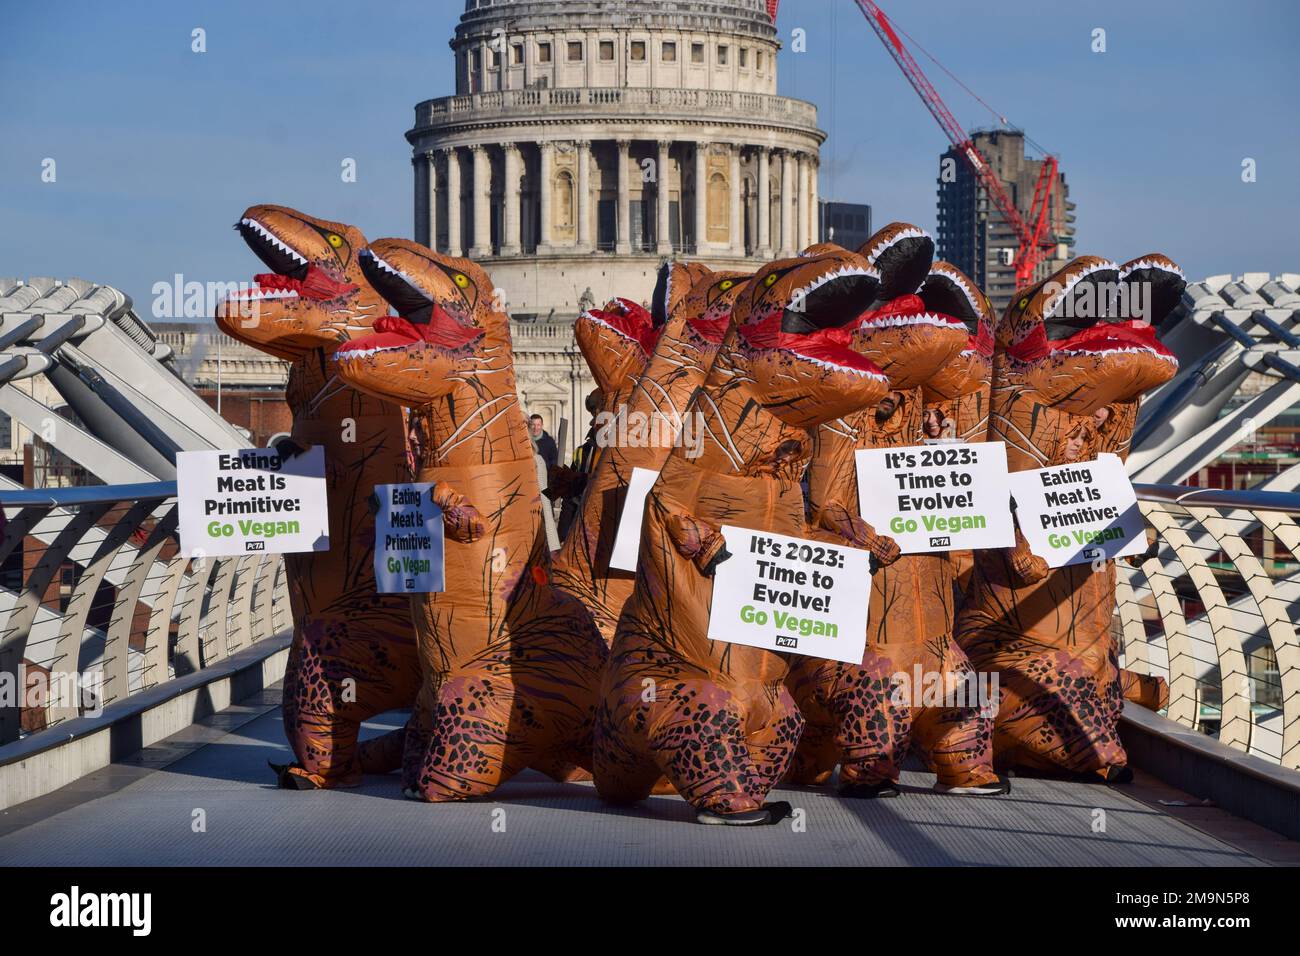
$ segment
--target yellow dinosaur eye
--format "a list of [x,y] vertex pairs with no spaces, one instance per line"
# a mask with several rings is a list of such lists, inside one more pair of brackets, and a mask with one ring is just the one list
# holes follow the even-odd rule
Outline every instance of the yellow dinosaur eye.
[[720,285],[720,289],[724,291],[728,290],[734,286],[734,280],[728,280],[723,281]]
[[327,240],[332,247],[338,249],[343,243],[343,238],[337,234],[331,233],[327,236]]
[[766,277],[764,282],[765,286],[769,287],[773,285],[777,279],[777,273],[773,273]]
[[1019,308],[1023,310],[1023,309],[1027,307],[1029,301],[1027,297],[1020,299]]
[[469,284],[469,280],[467,276],[461,273],[458,273],[453,276],[453,280],[459,288],[466,288]]

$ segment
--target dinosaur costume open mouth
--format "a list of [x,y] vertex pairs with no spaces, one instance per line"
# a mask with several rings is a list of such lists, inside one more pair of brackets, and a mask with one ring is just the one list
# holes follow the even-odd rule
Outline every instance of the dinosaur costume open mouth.
[[885,380],[885,373],[873,362],[849,347],[850,326],[865,304],[873,300],[879,287],[879,274],[873,270],[846,265],[819,276],[806,285],[793,291],[779,309],[773,309],[766,318],[741,326],[738,331],[745,344],[752,349],[774,349],[788,352],[824,368]]
[[251,301],[280,300],[300,298],[315,301],[328,301],[357,290],[356,285],[334,279],[265,225],[254,218],[245,217],[234,227],[252,250],[273,272],[254,275],[255,288],[235,292],[229,297]]
[[958,270],[946,268],[946,264],[940,263],[928,275],[921,289],[920,296],[927,307],[941,314],[957,319],[963,323],[969,335],[967,348],[960,353],[964,357],[976,354],[989,359],[993,354],[995,345],[991,321],[981,321],[986,315],[981,296]]
[[647,357],[653,352],[662,331],[662,326],[656,324],[650,312],[633,301],[617,297],[608,303],[604,309],[594,309],[586,310],[583,315],[600,326],[607,328],[638,346]]
[[336,353],[339,358],[357,359],[383,352],[431,346],[452,354],[471,351],[473,344],[485,334],[483,330],[458,318],[455,313],[459,310],[436,301],[418,285],[417,281],[366,248],[361,251],[358,258],[363,273],[371,284],[399,314],[380,317],[374,324],[375,334],[354,339],[340,346]]

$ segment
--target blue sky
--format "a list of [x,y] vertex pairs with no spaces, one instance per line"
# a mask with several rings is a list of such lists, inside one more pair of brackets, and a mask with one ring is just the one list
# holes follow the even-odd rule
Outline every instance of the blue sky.
[[[253,202],[278,202],[359,225],[370,237],[411,234],[412,186],[405,132],[417,101],[453,92],[449,37],[464,4],[459,0],[390,0],[386,3],[214,2],[10,2],[5,5],[0,100],[5,145],[0,154],[0,274],[78,276],[123,287],[147,315],[153,284],[178,274],[200,282],[246,280],[260,267],[229,226]],[[1300,129],[1293,47],[1300,23],[1300,4],[1285,0],[1095,0],[1086,4],[1061,0],[883,0],[891,17],[976,92],[1060,156],[1077,210],[1078,250],[1122,259],[1153,250],[1166,251],[1196,279],[1215,272],[1300,271]],[[872,203],[877,224],[903,218],[934,228],[937,158],[947,141],[850,0],[783,0],[780,13],[780,93],[816,102],[829,139],[823,151],[822,196]],[[969,128],[990,123],[989,113],[914,51],[960,121]],[[357,183],[342,183],[339,163],[348,156],[357,160]],[[207,53],[191,53],[191,30],[206,29]],[[789,51],[794,28],[807,31],[807,53]],[[1091,52],[1092,30],[1106,29],[1107,53]],[[1257,163],[1257,182],[1240,181],[1245,156]],[[40,181],[45,158],[57,162],[57,182]]]

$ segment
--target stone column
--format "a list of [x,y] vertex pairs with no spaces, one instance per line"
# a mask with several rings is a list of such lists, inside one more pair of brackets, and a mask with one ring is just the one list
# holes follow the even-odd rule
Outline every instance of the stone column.
[[539,251],[549,251],[552,244],[552,235],[554,159],[555,145],[549,141],[539,143],[540,155],[539,175],[540,181],[539,212],[541,220],[540,226]]
[[763,258],[772,258],[770,211],[770,150],[765,146],[758,150],[758,187],[757,191],[758,219],[757,255]]
[[577,144],[578,179],[577,216],[577,247],[585,251],[590,251],[593,245],[592,238],[590,172],[590,141],[580,140]]
[[656,188],[657,226],[656,230],[657,246],[656,251],[660,254],[671,254],[672,248],[669,225],[670,216],[669,197],[670,163],[669,151],[670,143],[661,139],[658,143],[658,152],[656,170]]
[[490,161],[485,147],[481,145],[470,146],[473,161],[471,193],[473,197],[473,242],[468,254],[471,259],[490,256],[492,251],[490,234],[491,172]]
[[630,191],[628,167],[630,140],[620,139],[617,143],[617,229],[616,253],[627,254],[631,252],[630,233]]
[[423,154],[417,154],[412,157],[412,166],[414,177],[414,196],[413,237],[416,242],[427,244],[428,222],[427,218],[429,187],[429,168]]
[[796,250],[801,250],[811,244],[807,238],[807,195],[806,190],[807,170],[805,154],[800,153],[795,155],[795,176],[796,180],[795,203],[796,208],[795,221],[795,237],[794,246]]
[[818,184],[819,162],[818,157],[810,154],[808,164],[809,192],[809,232],[812,244],[821,241],[820,228],[820,214]]
[[792,256],[794,252],[793,205],[794,180],[793,157],[790,151],[784,149],[781,153],[782,167],[782,177],[780,246],[777,257],[784,258]]
[[428,239],[425,244],[430,248],[436,250],[438,238],[438,196],[439,190],[436,155],[435,151],[430,151],[425,154],[427,166],[428,192],[427,216]]
[[729,233],[731,252],[735,255],[744,256],[744,239],[741,227],[742,220],[741,211],[741,144],[732,144],[730,154],[730,229]]
[[501,255],[519,255],[521,250],[520,195],[521,157],[517,143],[503,143],[504,158],[503,212],[501,231]]
[[698,255],[704,251],[707,241],[707,155],[708,143],[698,141],[695,145],[694,166],[694,208],[695,251]]
[[458,152],[454,147],[443,150],[447,165],[447,184],[448,236],[447,253],[452,256],[459,257],[464,255],[461,233],[462,218],[461,171]]

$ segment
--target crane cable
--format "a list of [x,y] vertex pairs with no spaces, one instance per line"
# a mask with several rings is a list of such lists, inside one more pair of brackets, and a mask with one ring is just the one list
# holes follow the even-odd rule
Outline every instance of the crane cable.
[[963,90],[982,105],[1003,127],[1021,133],[1030,145],[1044,155],[1051,155],[1050,151],[1027,135],[1023,130],[1011,124],[1007,117],[994,108],[964,83],[941,62],[930,53],[891,17],[889,21],[892,27],[904,36],[912,46],[919,50],[946,75]]

